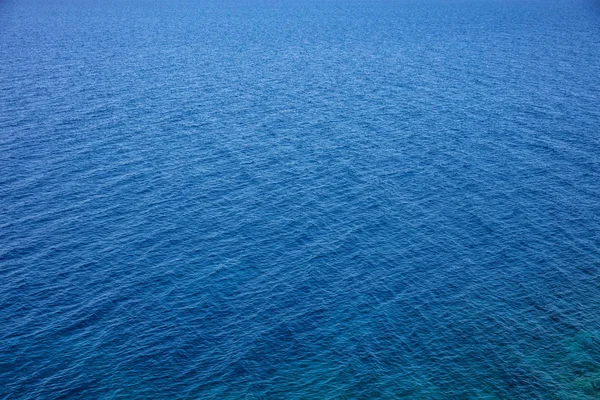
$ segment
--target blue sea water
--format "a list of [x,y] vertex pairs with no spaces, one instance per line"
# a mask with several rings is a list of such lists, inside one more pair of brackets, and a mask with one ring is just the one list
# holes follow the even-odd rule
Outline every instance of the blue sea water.
[[600,3],[596,0],[215,0],[185,1],[1,0],[0,5],[0,399],[600,399]]

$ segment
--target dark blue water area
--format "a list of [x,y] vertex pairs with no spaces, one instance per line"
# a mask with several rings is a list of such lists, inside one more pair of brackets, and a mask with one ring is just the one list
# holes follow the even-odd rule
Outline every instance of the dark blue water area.
[[0,0],[0,399],[165,399],[600,399],[600,2],[589,0],[348,0],[144,1]]

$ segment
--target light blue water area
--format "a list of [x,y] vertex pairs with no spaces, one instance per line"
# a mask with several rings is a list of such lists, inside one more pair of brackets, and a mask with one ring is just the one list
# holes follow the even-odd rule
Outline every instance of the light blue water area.
[[102,398],[107,399],[600,399],[600,2],[591,0],[262,0],[176,1],[0,0],[0,399]]

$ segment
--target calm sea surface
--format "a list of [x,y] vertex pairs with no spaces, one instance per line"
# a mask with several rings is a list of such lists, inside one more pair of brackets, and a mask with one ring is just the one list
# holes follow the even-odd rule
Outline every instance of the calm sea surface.
[[185,1],[0,0],[0,399],[600,399],[600,0],[253,0]]

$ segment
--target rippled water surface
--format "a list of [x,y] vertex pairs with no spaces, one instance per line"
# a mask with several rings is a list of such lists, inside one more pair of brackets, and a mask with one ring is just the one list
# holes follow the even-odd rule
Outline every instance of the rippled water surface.
[[170,1],[0,0],[0,399],[102,398],[107,399],[600,399],[600,2],[593,0],[321,0]]

